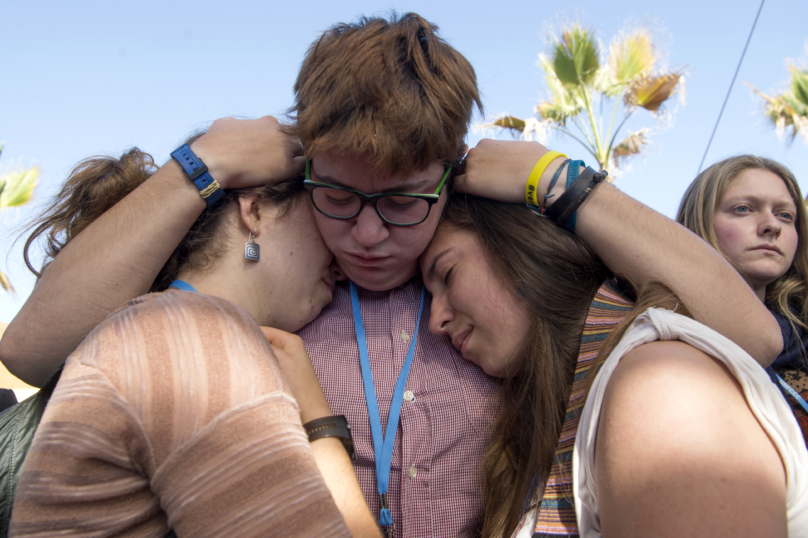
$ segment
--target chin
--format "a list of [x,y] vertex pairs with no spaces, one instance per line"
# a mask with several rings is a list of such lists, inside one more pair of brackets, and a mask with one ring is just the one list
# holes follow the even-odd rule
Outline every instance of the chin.
[[403,272],[384,270],[370,270],[363,268],[357,269],[353,268],[350,270],[345,270],[346,276],[358,286],[370,291],[387,291],[399,286],[407,282],[417,273],[413,272]]

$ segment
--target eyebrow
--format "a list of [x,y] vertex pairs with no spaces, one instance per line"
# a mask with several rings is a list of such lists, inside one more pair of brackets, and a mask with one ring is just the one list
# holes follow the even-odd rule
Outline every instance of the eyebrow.
[[435,256],[427,271],[426,278],[428,280],[434,280],[435,274],[435,268],[438,261],[446,255],[450,253],[454,248],[450,247]]
[[[765,200],[753,194],[737,194],[739,195],[729,196],[724,199],[721,203],[735,203],[739,201],[749,200],[758,203],[765,202]],[[775,201],[774,206],[777,207],[785,205],[789,205],[796,210],[796,205],[791,197],[783,198]]]
[[[390,187],[382,190],[381,193],[391,193],[406,192],[409,190],[417,190],[421,189],[433,181],[429,180],[423,180],[415,183],[403,184],[399,187]],[[339,180],[328,175],[324,175],[316,174],[317,180],[322,183],[327,183],[354,190],[358,190],[345,184]],[[312,165],[311,171],[312,175],[315,175]]]

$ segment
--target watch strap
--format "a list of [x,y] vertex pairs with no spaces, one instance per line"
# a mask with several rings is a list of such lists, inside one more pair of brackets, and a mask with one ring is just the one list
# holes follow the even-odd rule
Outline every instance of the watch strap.
[[171,157],[178,162],[189,179],[196,185],[202,197],[206,202],[208,206],[211,206],[224,196],[224,192],[216,180],[212,177],[203,161],[195,155],[188,144],[184,144],[171,153]]
[[303,424],[308,436],[309,442],[328,437],[337,437],[343,444],[351,460],[355,461],[356,457],[355,453],[350,425],[344,415],[319,418]]

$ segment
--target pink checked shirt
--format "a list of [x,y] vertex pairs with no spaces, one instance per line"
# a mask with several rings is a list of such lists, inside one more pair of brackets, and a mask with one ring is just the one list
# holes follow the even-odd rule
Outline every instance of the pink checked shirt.
[[[395,442],[388,491],[388,506],[393,517],[396,538],[471,536],[482,509],[482,486],[479,466],[487,437],[487,427],[494,418],[495,398],[498,383],[473,364],[464,360],[446,338],[433,335],[428,328],[431,296],[427,292],[414,358],[408,379]],[[347,285],[339,285],[335,291],[334,299],[318,318],[300,332],[333,413],[346,415],[351,425],[357,457],[355,471],[371,511],[378,521],[379,503],[375,474],[374,452],[362,379],[349,290]],[[374,292],[359,288],[359,297],[382,424],[385,429],[395,385],[415,329],[422,285],[420,277],[390,291]]]

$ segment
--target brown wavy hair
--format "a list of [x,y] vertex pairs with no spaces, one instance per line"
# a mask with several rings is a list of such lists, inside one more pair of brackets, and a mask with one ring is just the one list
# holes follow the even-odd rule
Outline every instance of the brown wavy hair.
[[448,166],[462,157],[462,147],[475,104],[483,112],[474,70],[468,60],[437,35],[437,27],[416,14],[408,13],[399,17],[395,13],[388,18],[362,18],[354,24],[339,24],[326,31],[308,50],[294,87],[295,103],[289,112],[294,122],[286,131],[301,141],[308,157],[333,150],[339,154],[366,154],[371,164],[378,169],[405,176],[439,161]]
[[[519,368],[506,374],[497,400],[499,419],[492,426],[491,437],[481,466],[485,487],[484,516],[480,526],[483,538],[497,538],[510,536],[518,523],[528,495],[533,491],[542,491],[557,447],[569,400],[583,329],[592,299],[604,281],[613,277],[597,256],[577,237],[545,218],[539,217],[522,205],[508,204],[471,196],[454,194],[449,198],[438,233],[453,226],[472,231],[482,243],[486,263],[490,264],[506,289],[528,309],[531,318],[528,335],[518,348],[514,362]],[[594,373],[636,317],[650,307],[662,307],[690,316],[689,312],[666,286],[653,282],[637,290],[630,282],[620,281],[629,296],[637,298],[635,307],[607,338],[591,372]]]
[[750,155],[741,155],[726,159],[712,165],[696,177],[687,189],[678,209],[676,220],[704,239],[720,252],[713,225],[716,208],[735,179],[745,170],[758,169],[772,172],[783,180],[792,198],[797,210],[796,227],[798,234],[798,244],[795,256],[791,266],[786,273],[767,286],[765,303],[771,309],[779,312],[787,318],[792,325],[808,329],[808,247],[805,242],[808,237],[808,225],[805,203],[795,177],[788,168],[771,159]]
[[[97,156],[85,159],[74,167],[59,193],[53,198],[45,211],[29,225],[30,234],[24,243],[24,259],[28,268],[39,278],[48,265],[71,240],[100,216],[151,177],[157,169],[152,156],[134,147],[119,157]],[[229,214],[237,210],[239,196],[257,195],[259,202],[280,205],[284,215],[304,194],[301,181],[292,180],[275,185],[228,191],[222,200],[204,210],[158,274],[150,291],[161,291],[167,288],[183,269],[200,269],[207,267],[223,254],[226,243],[226,235],[223,229]],[[30,259],[30,252],[41,236],[44,243],[45,257],[40,270],[36,269]],[[188,140],[189,144],[198,138],[199,134]]]

